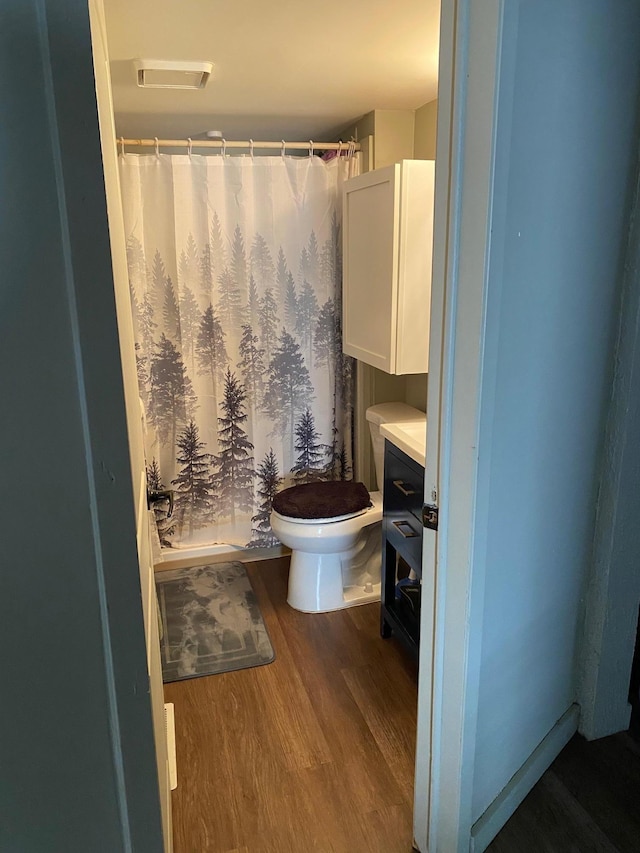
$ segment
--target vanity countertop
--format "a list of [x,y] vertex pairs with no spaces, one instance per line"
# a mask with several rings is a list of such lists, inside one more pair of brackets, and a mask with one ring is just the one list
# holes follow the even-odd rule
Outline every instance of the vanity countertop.
[[380,431],[383,436],[423,467],[425,466],[426,440],[426,416],[425,419],[404,423],[397,423],[381,424]]

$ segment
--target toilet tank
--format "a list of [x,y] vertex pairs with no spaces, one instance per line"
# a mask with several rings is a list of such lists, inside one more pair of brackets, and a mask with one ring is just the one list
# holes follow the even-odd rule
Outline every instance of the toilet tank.
[[384,423],[406,423],[425,420],[425,413],[403,402],[386,402],[369,407],[366,411],[366,416],[369,426],[373,450],[378,488],[382,493],[384,480],[384,438],[380,432],[380,425]]

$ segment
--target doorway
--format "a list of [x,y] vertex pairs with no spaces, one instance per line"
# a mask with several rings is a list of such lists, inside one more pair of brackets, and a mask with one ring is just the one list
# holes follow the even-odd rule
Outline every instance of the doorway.
[[[414,107],[380,110],[369,119],[373,124],[374,146],[370,151],[372,159],[371,166],[383,164],[383,158],[399,159],[403,156],[413,156],[415,144],[415,107],[431,104],[430,113],[432,120],[435,114],[434,105],[435,99],[426,93],[417,100],[412,100]],[[138,117],[141,123],[135,128],[116,127],[113,134],[139,137],[148,135],[165,137],[185,139],[192,132],[193,122],[202,120],[194,115],[182,116],[178,111],[163,116],[170,119],[170,126],[166,125],[166,130],[161,130],[159,118],[163,113],[156,111]],[[426,384],[417,390],[417,383],[402,379],[394,383],[392,378],[376,377],[372,382],[374,397],[371,402],[389,399],[404,399],[407,394],[419,395],[424,408],[426,404]],[[125,61],[117,57],[112,59],[111,69],[114,86],[114,98],[116,109],[116,121],[118,112],[118,82],[120,75],[125,73]],[[243,138],[259,135],[255,128],[265,127],[264,117],[258,115],[253,118],[253,123],[248,132],[242,132],[241,123],[236,133]],[[276,138],[292,134],[294,138],[303,134],[298,128],[287,130],[280,118]],[[110,24],[110,13],[118,11],[118,3],[106,3],[107,19],[107,30]],[[121,12],[125,7],[135,16],[140,16],[141,10],[138,3],[135,10],[129,10],[129,4],[122,4]],[[437,50],[430,50],[429,63],[434,63]],[[396,734],[402,740],[406,735],[406,726],[400,731]],[[360,135],[363,131],[363,126],[354,126],[353,130]],[[435,134],[434,123],[426,128],[428,133]],[[130,35],[134,28],[126,26],[126,15],[124,27]],[[154,5],[153,11],[148,13],[157,16],[157,6]],[[415,721],[408,727],[412,730],[411,738],[415,729]],[[231,117],[227,115],[225,120],[231,128]],[[410,810],[410,793],[403,809],[408,805]],[[140,32],[145,32],[150,28],[140,26]],[[187,129],[177,130],[177,122]],[[180,727],[180,716],[178,711],[176,724]],[[133,91],[131,96],[139,96],[140,92]],[[409,823],[408,834],[412,835],[409,815]],[[328,125],[332,133],[340,132]],[[434,6],[436,22],[438,8]],[[309,135],[317,135],[315,131],[309,131]],[[144,131],[144,121],[149,129]],[[137,17],[138,24],[141,25],[141,18]],[[126,117],[126,109],[121,113]],[[321,120],[328,124],[327,118]],[[344,128],[345,135],[349,128]],[[263,131],[262,136],[269,136]],[[435,144],[431,141],[432,150]],[[349,117],[355,119],[356,114]],[[429,14],[433,16],[433,9]],[[166,29],[166,20],[163,25]]]

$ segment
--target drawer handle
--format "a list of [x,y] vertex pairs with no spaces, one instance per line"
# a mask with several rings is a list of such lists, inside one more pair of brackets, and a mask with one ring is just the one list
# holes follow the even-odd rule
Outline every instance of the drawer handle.
[[411,486],[406,487],[403,480],[394,480],[393,485],[400,490],[403,495],[407,496],[411,496],[416,494],[415,490],[413,490]]
[[393,524],[398,530],[404,538],[411,538],[418,537],[419,533],[415,532],[409,523],[405,521],[394,521]]

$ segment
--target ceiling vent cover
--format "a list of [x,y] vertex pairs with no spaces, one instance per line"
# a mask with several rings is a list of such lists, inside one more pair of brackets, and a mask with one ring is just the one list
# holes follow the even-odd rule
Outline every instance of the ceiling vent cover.
[[212,72],[213,64],[207,61],[175,61],[140,59],[135,59],[134,63],[136,71],[137,83],[139,87],[195,90],[204,88]]

